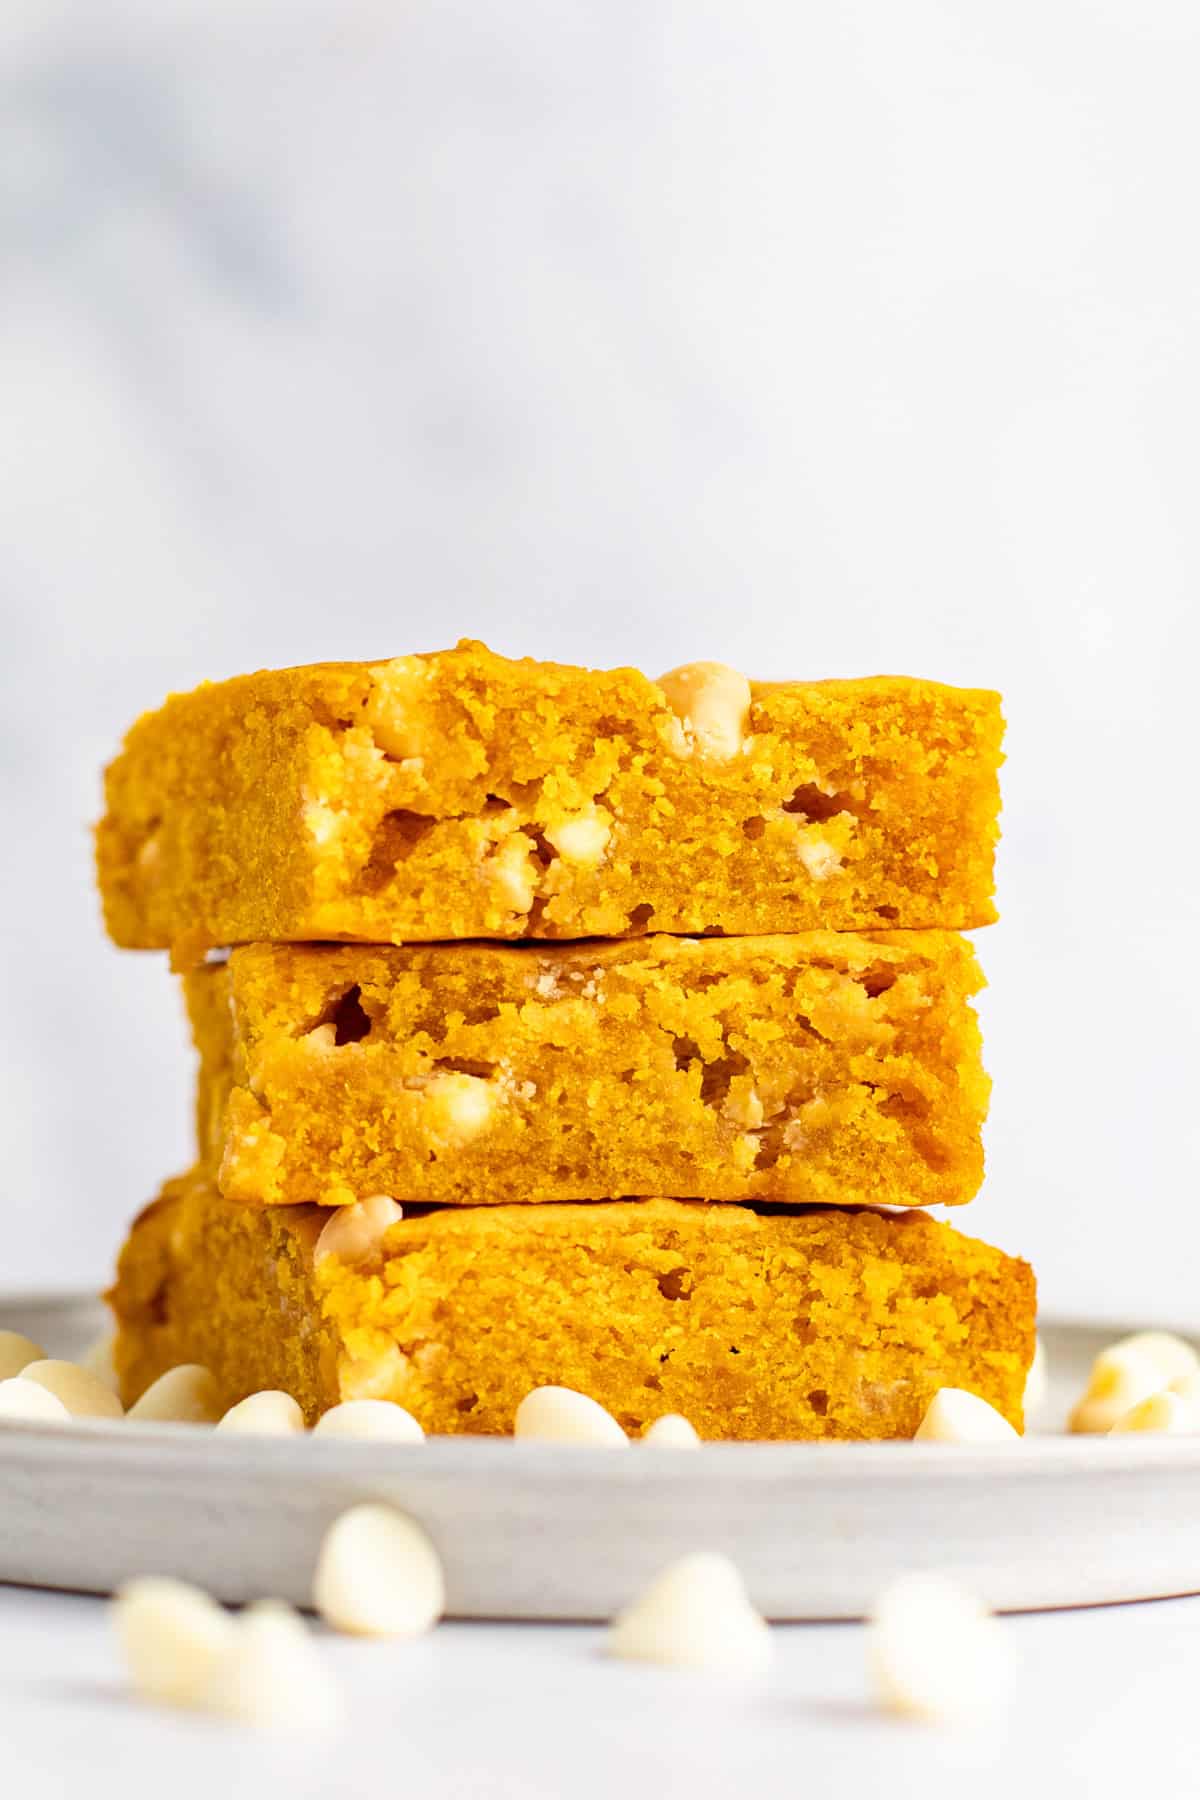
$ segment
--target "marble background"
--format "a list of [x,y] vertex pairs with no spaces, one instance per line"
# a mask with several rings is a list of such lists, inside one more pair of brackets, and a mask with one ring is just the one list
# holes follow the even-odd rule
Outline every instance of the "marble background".
[[966,9],[954,0],[852,0],[830,7],[708,0],[236,0],[6,0],[0,12],[0,767],[6,852],[0,892],[0,1116],[5,1184],[1,1287],[100,1281],[125,1220],[188,1155],[190,1055],[166,962],[107,948],[89,883],[99,770],[133,716],[172,689],[261,664],[389,654],[481,634],[501,650],[658,669],[705,655],[770,676],[905,671],[1004,688],[1010,725],[999,926],[980,945],[994,985],[984,1003],[995,1092],[987,1192],[962,1222],[1034,1258],[1053,1309],[1200,1319],[1196,757],[1200,241],[1194,228],[1200,14],[1190,0],[1026,0]]

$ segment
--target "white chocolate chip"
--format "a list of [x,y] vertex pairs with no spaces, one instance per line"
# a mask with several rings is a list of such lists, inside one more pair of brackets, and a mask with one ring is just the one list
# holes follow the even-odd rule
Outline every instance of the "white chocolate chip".
[[1011,1644],[1000,1625],[973,1596],[945,1577],[930,1573],[905,1575],[888,1585],[874,1608],[867,1634],[868,1663],[880,1701],[895,1712],[929,1722],[951,1723],[984,1716],[1008,1698],[1014,1670]]
[[504,910],[519,914],[528,913],[536,893],[540,868],[535,859],[533,841],[523,832],[518,831],[506,838],[488,859],[484,866],[497,902]]
[[17,1375],[31,1362],[45,1360],[45,1352],[36,1343],[19,1333],[8,1330],[0,1330],[0,1381]]
[[1023,1408],[1026,1420],[1043,1406],[1048,1396],[1048,1370],[1042,1340],[1036,1336],[1033,1358],[1027,1375],[1023,1399]]
[[568,862],[581,866],[594,867],[600,864],[610,840],[611,830],[607,820],[594,809],[565,819],[555,826],[546,828],[544,835],[558,853]]
[[430,1132],[451,1144],[464,1144],[478,1136],[489,1124],[496,1101],[495,1093],[490,1083],[483,1078],[462,1072],[451,1072],[439,1076],[430,1082],[424,1093]]
[[644,1430],[641,1441],[658,1447],[675,1448],[693,1448],[700,1446],[701,1440],[695,1429],[686,1418],[678,1414],[666,1414],[656,1419]]
[[376,1254],[387,1231],[404,1217],[401,1206],[389,1196],[375,1195],[332,1211],[315,1244],[313,1254],[314,1262],[319,1263],[328,1255],[350,1264],[357,1264]]
[[207,1710],[254,1727],[275,1728],[326,1728],[337,1720],[342,1709],[312,1636],[297,1613],[283,1602],[271,1600],[255,1603],[239,1617],[229,1646],[218,1656],[199,1700]]
[[338,1359],[337,1372],[338,1391],[349,1401],[368,1399],[389,1400],[397,1389],[402,1387],[415,1359],[407,1356],[395,1342],[383,1342],[380,1335],[373,1334],[374,1346],[354,1356],[344,1352]]
[[182,1364],[169,1369],[149,1386],[129,1410],[126,1417],[133,1422],[173,1422],[212,1424],[221,1416],[222,1407],[216,1379],[207,1368],[196,1364]]
[[348,815],[333,808],[326,801],[309,799],[305,803],[303,809],[303,819],[311,843],[318,849],[327,847],[344,832],[348,823]]
[[411,1638],[429,1631],[445,1611],[445,1586],[440,1559],[423,1530],[410,1518],[382,1504],[363,1504],[343,1513],[328,1530],[320,1548],[313,1586],[314,1605],[325,1621],[339,1631],[366,1636]]
[[120,1384],[114,1361],[116,1339],[114,1334],[108,1333],[94,1341],[79,1359],[79,1365],[119,1395]]
[[824,881],[842,866],[842,857],[835,847],[820,837],[802,837],[797,842],[796,853],[801,863],[811,878],[816,881]]
[[914,1440],[959,1444],[979,1444],[1019,1440],[1019,1434],[1004,1416],[982,1398],[966,1390],[946,1387],[939,1390],[930,1402],[914,1435]]
[[697,662],[681,666],[660,677],[658,683],[670,708],[681,722],[685,732],[690,731],[701,754],[726,761],[740,753],[745,743],[752,700],[750,684],[746,677],[728,666],[715,662]]
[[627,1447],[629,1440],[623,1429],[607,1410],[593,1399],[568,1388],[550,1385],[533,1389],[517,1406],[513,1434],[519,1438],[530,1438],[566,1443],[612,1447]]
[[114,1596],[111,1617],[135,1693],[140,1697],[162,1703],[191,1706],[199,1704],[219,1658],[231,1648],[236,1628],[233,1618],[200,1589],[171,1578],[145,1577],[130,1582]]
[[1191,1435],[1200,1431],[1200,1418],[1194,1405],[1178,1393],[1166,1389],[1146,1397],[1118,1418],[1111,1428],[1108,1435],[1134,1433],[1155,1433],[1171,1435]]
[[304,1432],[304,1421],[300,1407],[293,1397],[279,1390],[266,1390],[252,1394],[230,1408],[218,1421],[216,1427],[218,1431],[270,1436],[286,1436]]
[[362,1399],[341,1402],[325,1412],[313,1427],[313,1435],[415,1443],[424,1441],[425,1433],[413,1415],[397,1404],[383,1399]]
[[736,1676],[755,1674],[768,1665],[772,1649],[769,1628],[750,1602],[739,1571],[727,1557],[713,1552],[696,1552],[671,1563],[613,1622],[605,1645],[609,1655]]
[[1069,1418],[1069,1429],[1075,1433],[1107,1433],[1119,1418],[1140,1401],[1161,1390],[1165,1380],[1158,1364],[1140,1350],[1125,1342],[1110,1346],[1099,1353],[1093,1364],[1086,1393],[1073,1409]]
[[33,1382],[25,1382],[18,1376],[0,1380],[0,1424],[13,1423],[67,1423],[71,1416],[61,1400],[48,1389]]
[[364,720],[380,749],[393,761],[404,763],[421,756],[425,747],[425,734],[421,723],[424,700],[431,674],[428,664],[417,656],[403,656],[371,667],[368,672],[372,682],[364,708]]
[[1200,1370],[1200,1357],[1192,1346],[1175,1334],[1152,1329],[1130,1335],[1111,1346],[1113,1350],[1121,1352],[1132,1351],[1150,1361],[1157,1370],[1164,1385]]
[[74,1363],[53,1359],[47,1359],[27,1364],[17,1379],[36,1383],[54,1394],[73,1417],[85,1417],[118,1419],[123,1417],[123,1408],[118,1398],[103,1382]]

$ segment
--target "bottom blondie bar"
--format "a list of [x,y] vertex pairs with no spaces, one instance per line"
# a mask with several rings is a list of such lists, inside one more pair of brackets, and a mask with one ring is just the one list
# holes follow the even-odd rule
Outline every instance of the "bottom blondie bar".
[[391,1226],[363,1262],[313,1253],[329,1212],[313,1206],[260,1210],[226,1200],[196,1175],[173,1181],[133,1224],[110,1297],[118,1324],[116,1362],[127,1404],[172,1364],[195,1360],[211,1367],[227,1405],[260,1388],[283,1388],[295,1396],[310,1423],[337,1401],[373,1395],[403,1403],[430,1433],[507,1433],[525,1392],[543,1383],[570,1386],[599,1400],[635,1436],[662,1413],[683,1412],[705,1439],[854,1439],[910,1437],[932,1395],[943,1385],[971,1389],[1021,1427],[1023,1388],[1034,1345],[1035,1287],[1029,1266],[916,1211],[894,1216],[867,1210],[731,1206],[669,1199],[415,1210]]

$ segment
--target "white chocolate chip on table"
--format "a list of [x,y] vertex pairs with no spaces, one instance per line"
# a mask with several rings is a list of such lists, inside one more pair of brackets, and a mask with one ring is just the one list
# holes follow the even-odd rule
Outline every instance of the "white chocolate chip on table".
[[1014,1666],[1011,1641],[1001,1626],[971,1594],[946,1577],[928,1572],[900,1576],[883,1591],[874,1608],[867,1629],[868,1666],[880,1703],[896,1713],[934,1723],[964,1722],[984,1716],[1006,1701],[1012,1685]]
[[772,1648],[769,1628],[751,1604],[740,1573],[728,1557],[712,1552],[695,1552],[668,1565],[635,1600],[615,1617],[605,1642],[608,1653],[616,1657],[733,1676],[756,1674],[769,1664]]
[[297,1402],[289,1395],[279,1390],[266,1390],[250,1395],[232,1407],[216,1422],[217,1431],[270,1436],[286,1436],[302,1433],[304,1429],[303,1415]]
[[1020,1441],[1020,1435],[998,1411],[977,1395],[961,1389],[942,1387],[931,1400],[914,1435],[914,1440],[964,1445]]
[[350,1264],[360,1263],[377,1252],[388,1229],[403,1218],[402,1208],[394,1199],[381,1195],[368,1197],[356,1203],[335,1209],[324,1225],[313,1249],[314,1263],[318,1264],[330,1255]]
[[318,1420],[313,1429],[313,1436],[366,1439],[413,1443],[425,1442],[425,1433],[413,1415],[396,1403],[382,1399],[367,1398],[342,1402],[327,1410]]
[[231,1643],[217,1656],[198,1701],[206,1710],[259,1729],[322,1729],[334,1723],[343,1710],[313,1636],[298,1614],[283,1602],[271,1600],[254,1603],[237,1619]]
[[700,1446],[701,1440],[695,1429],[687,1419],[678,1414],[661,1415],[645,1429],[640,1441],[660,1447],[673,1448],[695,1448]]
[[19,1333],[8,1330],[0,1330],[0,1381],[17,1375],[30,1363],[45,1360],[45,1351],[30,1339]]
[[171,1578],[145,1577],[130,1582],[115,1595],[112,1607],[113,1623],[135,1692],[141,1697],[164,1703],[186,1706],[198,1705],[220,1656],[231,1648],[236,1628],[234,1618],[201,1590]]
[[0,1427],[7,1424],[33,1423],[68,1424],[72,1416],[58,1397],[48,1389],[33,1382],[26,1382],[17,1377],[0,1380]]
[[53,1393],[64,1405],[71,1416],[77,1418],[120,1419],[125,1415],[120,1401],[105,1383],[76,1364],[56,1359],[44,1359],[25,1365],[17,1379],[35,1383]]
[[177,1422],[212,1425],[221,1417],[222,1407],[216,1379],[208,1369],[199,1364],[182,1364],[169,1369],[149,1386],[125,1415],[130,1422]]
[[629,1439],[619,1423],[596,1401],[565,1387],[544,1386],[532,1390],[520,1403],[515,1414],[514,1435],[519,1438],[608,1447],[628,1447]]
[[739,754],[745,746],[752,698],[749,680],[736,670],[717,662],[698,662],[681,666],[660,677],[658,681],[670,708],[693,738],[700,753],[716,760],[728,760]]
[[365,1636],[411,1638],[429,1631],[442,1615],[446,1603],[441,1561],[424,1531],[404,1514],[382,1504],[363,1504],[343,1513],[329,1529],[322,1543],[313,1580],[313,1602],[323,1619],[338,1631]]

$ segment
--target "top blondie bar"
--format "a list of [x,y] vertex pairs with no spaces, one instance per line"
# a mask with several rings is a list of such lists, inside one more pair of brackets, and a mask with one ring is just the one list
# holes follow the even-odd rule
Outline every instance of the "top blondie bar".
[[246,675],[175,696],[136,723],[106,775],[106,810],[96,840],[107,928],[119,946],[169,949],[186,965],[212,947],[258,940],[414,941],[803,931],[976,926],[991,922],[1002,718],[997,694],[902,677],[757,683],[718,663],[694,663],[653,681],[632,668],[604,672],[499,656],[467,640],[449,651],[369,663],[333,663]]

